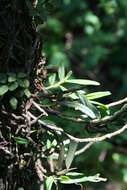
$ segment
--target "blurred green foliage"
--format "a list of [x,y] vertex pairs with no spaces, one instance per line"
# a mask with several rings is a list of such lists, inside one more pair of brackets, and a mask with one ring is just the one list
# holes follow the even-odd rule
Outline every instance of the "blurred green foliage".
[[[127,18],[127,0],[95,0],[87,1],[81,0],[63,0],[58,6],[57,11],[52,13],[48,14],[46,23],[40,27],[43,31],[45,41],[44,46],[45,51],[48,61],[48,67],[52,67],[57,66],[62,63],[67,67],[71,67],[77,77],[88,77],[95,80],[96,79],[102,81],[105,87],[114,92],[116,98],[116,92],[118,97],[127,95],[126,84],[127,86],[127,74],[126,65],[127,60],[126,56],[127,46],[127,38],[126,40],[127,32],[126,22]],[[53,0],[51,4],[56,4]]]

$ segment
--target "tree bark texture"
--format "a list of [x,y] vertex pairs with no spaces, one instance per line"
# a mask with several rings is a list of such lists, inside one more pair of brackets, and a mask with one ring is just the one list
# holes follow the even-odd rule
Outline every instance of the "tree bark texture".
[[[41,56],[41,49],[42,49],[40,40],[36,31],[36,27],[34,22],[32,16],[30,16],[28,8],[26,4],[26,0],[0,0],[0,73],[5,73],[11,72],[15,73],[22,72],[26,73],[28,77],[32,87],[35,75],[35,71],[36,65],[40,62]],[[33,173],[28,169],[34,167],[31,162],[28,158],[26,159],[29,163],[29,167],[26,166],[26,168],[22,170],[22,163],[24,166],[24,160],[22,157],[23,150],[21,146],[20,151],[20,158],[19,156],[18,147],[13,146],[12,135],[15,134],[18,128],[23,125],[25,126],[25,121],[22,116],[24,114],[26,105],[26,101],[22,98],[21,104],[17,110],[13,112],[7,107],[3,104],[7,101],[0,103],[0,190],[16,190],[20,187],[25,186],[24,190],[25,189],[31,189],[31,186],[34,180],[37,180]],[[30,146],[29,151],[30,153]],[[23,136],[23,130],[22,133]]]

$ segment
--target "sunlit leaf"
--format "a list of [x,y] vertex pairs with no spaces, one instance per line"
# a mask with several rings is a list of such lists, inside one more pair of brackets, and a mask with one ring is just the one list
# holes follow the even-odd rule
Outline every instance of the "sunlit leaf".
[[15,82],[9,83],[8,87],[9,89],[9,91],[14,91],[18,86],[18,84],[16,80]]
[[46,185],[46,190],[51,190],[54,180],[53,176],[51,176],[47,178],[45,183]]
[[4,86],[0,86],[0,96],[3,96],[8,90],[8,86],[6,85],[2,85]]
[[31,97],[31,91],[30,93],[29,89],[25,89],[24,92],[24,93],[28,99],[29,98]]
[[91,110],[92,110],[96,117],[97,118],[101,118],[101,115],[99,109],[96,108],[95,105],[92,104],[88,99],[86,95],[81,95],[83,94],[79,95],[82,97],[82,103],[84,100],[84,105],[85,105]]
[[65,76],[66,81],[71,77],[72,73],[72,71],[69,71],[66,76],[66,78]]
[[48,149],[50,149],[52,145],[51,141],[48,139],[46,143],[47,150]]
[[83,85],[93,85],[97,86],[101,84],[100,83],[95,81],[89,80],[87,80],[83,79],[85,80],[81,79],[69,79],[71,80],[66,80],[66,83],[76,84]]
[[15,73],[9,73],[8,82],[13,82],[17,80],[16,75]]
[[61,65],[58,70],[58,75],[60,80],[63,80],[65,76],[65,72],[64,65]]
[[28,80],[26,79],[22,79],[18,80],[19,85],[23,88],[28,88],[30,84]]
[[100,174],[96,174],[95,176],[90,176],[86,177],[86,176],[78,178],[77,179],[77,175],[75,179],[73,175],[72,177],[73,177],[72,179],[69,175],[69,177],[65,179],[63,178],[59,178],[60,182],[64,184],[74,184],[88,182],[96,182],[94,183],[98,182],[102,182],[100,181],[104,182],[108,180],[105,178],[100,177]]
[[56,74],[55,73],[53,74],[48,78],[50,86],[51,84],[52,86],[55,82],[56,78]]
[[18,190],[24,190],[24,188],[20,187],[19,186]]
[[66,101],[62,102],[62,104],[67,106],[68,107],[74,108],[76,110],[82,111],[81,112],[86,114],[88,116],[93,119],[97,118],[96,117],[95,113],[89,108],[86,106],[80,103],[76,102],[75,102]]
[[105,92],[96,92],[87,94],[87,98],[90,100],[101,98],[107,96],[111,95],[111,92],[107,91],[103,91]]
[[65,174],[68,176],[80,176],[85,175],[83,173],[73,172],[69,172]]
[[9,102],[12,109],[16,110],[17,109],[18,101],[15,97],[12,97]]

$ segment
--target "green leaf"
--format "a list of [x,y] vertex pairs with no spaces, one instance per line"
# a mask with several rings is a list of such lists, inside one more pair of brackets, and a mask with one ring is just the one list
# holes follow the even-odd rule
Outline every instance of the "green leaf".
[[9,91],[14,91],[18,86],[18,84],[16,80],[15,82],[9,83],[8,87],[9,89]]
[[57,141],[54,139],[52,142],[52,147],[56,147],[57,145]]
[[78,79],[69,79],[71,80],[66,80],[66,83],[69,83],[83,85],[93,85],[97,86],[101,84],[100,83],[95,81],[90,80]]
[[75,108],[75,110],[79,110],[83,113],[84,113],[88,116],[93,119],[97,118],[96,117],[95,113],[89,108],[86,106],[82,104],[78,104]]
[[67,90],[67,88],[63,87],[65,86],[60,85],[60,88],[63,92]]
[[64,65],[61,65],[58,70],[58,75],[60,80],[63,80],[65,76],[65,72]]
[[74,184],[88,182],[96,182],[94,183],[103,181],[104,182],[108,180],[105,178],[100,177],[100,174],[96,174],[95,176],[87,176],[89,177],[86,176],[78,178],[77,177],[75,178],[68,177],[68,179],[65,179],[60,177],[59,179],[61,183],[66,184]]
[[3,96],[8,90],[8,86],[6,85],[2,85],[4,86],[0,86],[0,96]]
[[25,89],[24,92],[24,93],[28,99],[29,98],[31,97],[31,91],[30,93],[29,89]]
[[65,151],[64,149],[64,145],[63,143],[60,147],[60,151],[57,164],[58,165],[58,169],[59,171],[62,167],[62,163],[63,165]]
[[55,84],[56,76],[55,72],[54,74],[53,74],[48,78],[49,82],[50,86],[51,85]]
[[68,176],[80,176],[85,175],[83,173],[73,172],[69,172],[65,174]]
[[8,79],[9,84],[11,82],[13,82],[17,80],[16,75],[15,73],[9,73],[8,76],[9,74]]
[[49,125],[56,125],[56,123],[54,121],[46,119],[43,119],[43,122]]
[[66,76],[65,78],[66,82],[70,77],[72,75],[72,71],[69,71]]
[[71,179],[67,176],[62,175],[62,176],[59,177],[60,182],[65,181],[69,181]]
[[111,92],[107,91],[102,91],[104,92],[96,92],[87,94],[87,98],[90,100],[101,98],[107,96],[111,95]]
[[74,141],[71,141],[69,147],[68,153],[65,161],[66,167],[68,169],[69,169],[74,158],[75,154],[75,152],[77,148],[78,143]]
[[19,78],[23,78],[27,77],[26,73],[23,73],[21,72],[17,74],[18,79]]
[[50,149],[52,145],[51,141],[48,139],[46,143],[47,150],[48,149]]
[[23,88],[28,88],[30,84],[28,80],[26,79],[24,79],[20,80],[22,79],[18,80],[19,85]]
[[7,75],[3,73],[0,73],[0,82],[1,84],[5,84],[7,81]]
[[94,101],[90,100],[90,104],[91,103],[98,106],[98,107],[109,115],[110,113],[110,109],[105,105],[101,103]]
[[81,102],[86,106],[95,114],[96,118],[100,118],[101,116],[99,110],[92,104],[91,103],[88,99],[87,96],[86,96],[82,94],[78,93],[79,97]]
[[15,140],[17,144],[28,144],[28,140],[24,138],[18,137],[13,137],[14,141]]
[[61,104],[66,105],[66,106],[74,108],[76,110],[82,111],[81,112],[86,114],[88,116],[93,119],[97,118],[96,117],[95,113],[89,108],[83,104],[77,102],[63,101],[65,102],[61,102]]
[[53,176],[51,176],[47,178],[45,184],[46,182],[46,190],[51,190],[54,180]]
[[15,97],[12,97],[9,102],[12,109],[16,110],[17,109],[18,101]]

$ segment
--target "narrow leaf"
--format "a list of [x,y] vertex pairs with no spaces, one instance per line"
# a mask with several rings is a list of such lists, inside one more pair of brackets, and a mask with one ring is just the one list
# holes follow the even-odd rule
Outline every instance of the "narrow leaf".
[[47,178],[45,184],[46,182],[46,190],[51,190],[54,180],[53,176],[51,176]]
[[101,98],[107,96],[111,95],[111,92],[107,91],[102,91],[104,92],[96,92],[87,94],[87,98],[90,100]]
[[78,143],[73,141],[71,141],[69,147],[68,153],[65,161],[66,167],[68,169],[69,169],[71,165],[75,155],[75,152],[77,148]]
[[95,176],[87,176],[89,177],[86,176],[78,178],[76,177],[75,179],[73,175],[72,177],[74,178],[69,177],[69,178],[64,180],[64,178],[59,178],[60,182],[64,184],[74,184],[88,182],[95,182],[95,183],[103,181],[104,182],[108,180],[105,178],[100,177],[100,174],[96,174]]
[[58,75],[60,80],[63,80],[65,77],[65,70],[64,65],[61,65],[58,70]]
[[71,80],[66,80],[66,83],[69,83],[83,85],[93,85],[97,86],[101,84],[100,83],[95,81],[90,80],[78,79],[69,79]]
[[76,102],[73,102],[66,101],[62,102],[62,104],[67,106],[70,107],[74,108],[76,110],[82,111],[81,112],[86,114],[88,116],[93,119],[97,118],[96,117],[95,113],[89,108],[86,106],[80,103]]
[[24,138],[18,137],[13,137],[14,141],[15,140],[17,144],[28,144],[28,140]]
[[50,86],[51,84],[52,86],[55,82],[56,78],[56,74],[55,73],[53,74],[48,78]]
[[65,175],[70,176],[80,176],[85,175],[83,173],[73,172],[69,172]]
[[60,151],[58,159],[58,164],[57,162],[58,169],[59,171],[62,167],[62,163],[63,165],[65,151],[64,149],[64,145],[63,143],[60,147]]
[[72,74],[72,71],[69,71],[66,76],[65,79],[66,80],[68,80]]

